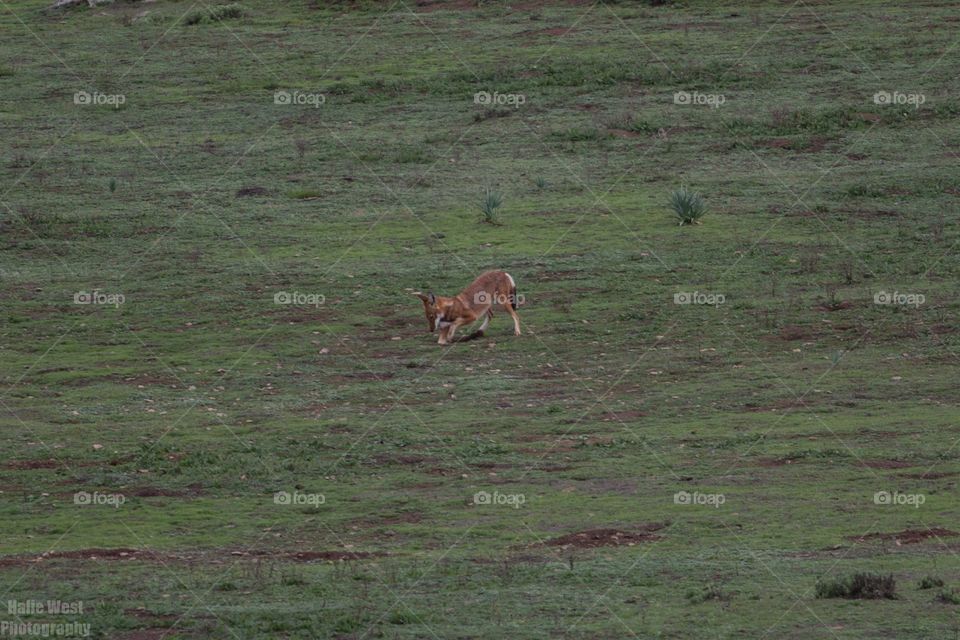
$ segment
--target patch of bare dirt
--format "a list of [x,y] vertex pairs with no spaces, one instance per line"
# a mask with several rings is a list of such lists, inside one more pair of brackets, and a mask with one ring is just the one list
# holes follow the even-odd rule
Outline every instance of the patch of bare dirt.
[[835,303],[824,303],[817,306],[816,310],[827,312],[834,312],[849,309],[854,307],[853,303],[849,301],[843,301]]
[[874,460],[870,461],[864,461],[860,464],[865,467],[877,469],[893,469],[906,468],[918,466],[914,463],[898,460]]
[[428,13],[440,10],[463,10],[476,9],[477,5],[476,0],[417,0],[416,5],[418,11]]
[[248,197],[263,196],[268,194],[269,190],[261,186],[250,186],[241,188],[236,192],[236,197]]
[[125,492],[136,497],[192,497],[205,495],[205,492],[199,484],[188,485],[187,490],[178,490],[166,489],[150,485],[133,488]]
[[917,529],[908,529],[898,532],[881,533],[881,532],[868,534],[860,536],[848,536],[846,539],[857,542],[867,542],[873,540],[892,540],[899,544],[910,544],[919,543],[930,538],[938,538],[958,536],[960,532],[958,532],[938,527],[923,530]]
[[918,473],[902,474],[901,477],[914,479],[931,480],[940,479],[960,475],[960,472],[931,472]]
[[147,374],[143,374],[131,376],[115,375],[106,376],[106,378],[117,383],[135,386],[163,386],[176,387],[181,383],[176,378],[169,376],[162,376]]
[[135,561],[180,562],[193,563],[205,561],[222,561],[231,557],[267,558],[279,561],[303,562],[357,560],[383,556],[384,553],[341,550],[327,551],[256,550],[242,551],[234,551],[223,549],[174,553],[146,549],[122,548],[90,548],[78,550],[46,552],[40,555],[21,555],[0,557],[0,566],[21,566],[53,560]]
[[611,129],[607,129],[608,133],[615,137],[622,138],[637,138],[642,136],[643,134],[633,131],[626,130],[622,129],[613,128]]
[[51,469],[55,469],[63,466],[62,463],[54,459],[50,458],[51,459],[37,460],[12,460],[7,462],[6,468],[14,470]]
[[594,529],[573,533],[547,540],[542,544],[550,546],[581,548],[593,548],[611,546],[633,546],[641,543],[659,540],[664,536],[653,533],[666,527],[667,523],[650,523],[636,527],[632,530],[623,530],[608,528]]
[[783,137],[770,139],[763,142],[762,145],[770,148],[795,151],[809,153],[814,153],[822,151],[830,140],[830,138],[823,136],[813,136],[808,139],[802,141],[802,144],[795,140]]
[[325,561],[338,562],[354,560],[360,560],[381,557],[385,554],[380,553],[343,551],[324,551],[322,552],[298,552],[286,555],[284,558],[298,562],[308,562]]
[[780,331],[777,336],[780,340],[787,341],[792,341],[809,339],[813,337],[809,329],[798,325],[785,325]]

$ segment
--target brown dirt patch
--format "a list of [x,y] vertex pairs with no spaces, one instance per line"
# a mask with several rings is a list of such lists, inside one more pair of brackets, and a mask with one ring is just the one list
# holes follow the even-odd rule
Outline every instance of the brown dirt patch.
[[807,328],[797,325],[787,325],[782,327],[777,336],[780,340],[787,341],[792,341],[810,339],[812,336],[811,332]]
[[936,335],[942,335],[955,333],[958,328],[952,325],[944,324],[936,324],[930,326],[930,332]]
[[51,458],[52,459],[38,460],[11,460],[5,465],[7,469],[18,470],[47,469],[54,469],[64,466],[61,462]]
[[142,375],[130,376],[112,375],[106,377],[109,379],[120,384],[124,384],[138,386],[164,386],[177,387],[181,382],[175,378],[170,376],[160,376],[148,374],[140,374]]
[[445,476],[452,475],[456,472],[452,469],[440,467],[434,467],[424,470],[424,474],[425,473],[432,476]]
[[915,529],[907,529],[899,532],[881,533],[882,532],[868,534],[860,536],[848,536],[846,539],[857,542],[865,542],[873,540],[893,540],[898,544],[910,544],[919,543],[930,538],[937,538],[959,536],[960,532],[958,532],[938,527],[923,530]]
[[297,562],[331,561],[334,562],[369,559],[370,558],[383,557],[383,553],[341,551],[324,551],[322,552],[296,552],[282,557]]
[[632,530],[622,530],[609,528],[593,529],[569,534],[545,541],[542,545],[551,546],[582,548],[593,548],[611,546],[633,546],[640,543],[656,541],[664,537],[654,533],[668,526],[664,523],[651,523],[637,527]]
[[877,469],[892,469],[907,468],[917,466],[917,464],[909,462],[897,460],[873,460],[871,461],[864,461],[860,464],[865,467]]
[[427,463],[435,463],[437,458],[428,456],[413,454],[397,455],[399,454],[380,454],[374,457],[374,461],[378,464],[389,464],[412,465],[417,465]]
[[200,496],[206,493],[200,485],[195,484],[190,486],[185,490],[171,490],[149,485],[135,488],[129,490],[129,494],[135,497],[183,497]]
[[636,138],[641,137],[642,134],[637,132],[621,129],[614,128],[612,129],[607,129],[608,133],[615,137],[622,138]]
[[849,309],[855,306],[851,301],[842,301],[837,303],[824,303],[814,308],[817,310],[827,312],[834,312]]
[[476,0],[417,0],[416,5],[418,11],[428,13],[440,10],[464,10],[477,9]]
[[91,548],[78,550],[49,552],[39,555],[24,555],[0,557],[0,567],[11,566],[19,566],[59,559],[69,560],[120,561],[157,561],[165,563],[176,562],[194,563],[203,561],[220,560],[230,557],[268,558],[280,561],[304,562],[358,560],[384,556],[384,553],[340,550],[328,551],[254,550],[250,551],[233,551],[222,549],[207,551],[195,551],[180,553],[163,552],[147,549],[121,548]]
[[810,153],[815,153],[823,150],[830,139],[824,136],[813,136],[805,140],[794,140],[782,137],[778,138],[773,138],[762,142],[763,146],[771,148]]
[[918,473],[902,474],[901,477],[914,479],[929,480],[939,479],[957,476],[960,472],[924,472],[922,473]]
[[259,186],[250,186],[241,188],[236,192],[236,197],[250,197],[267,195],[270,192],[265,187]]

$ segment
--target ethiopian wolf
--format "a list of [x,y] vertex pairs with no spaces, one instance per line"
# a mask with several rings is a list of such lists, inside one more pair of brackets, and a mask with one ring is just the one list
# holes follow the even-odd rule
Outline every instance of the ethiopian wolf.
[[432,293],[424,294],[420,292],[414,293],[423,303],[430,333],[439,329],[438,344],[445,345],[451,343],[455,332],[458,328],[470,324],[485,315],[483,322],[477,331],[477,335],[482,335],[493,315],[493,306],[498,305],[513,317],[514,335],[521,335],[519,320],[516,310],[518,305],[515,281],[509,274],[503,271],[489,271],[481,275],[456,296],[451,297],[437,296]]

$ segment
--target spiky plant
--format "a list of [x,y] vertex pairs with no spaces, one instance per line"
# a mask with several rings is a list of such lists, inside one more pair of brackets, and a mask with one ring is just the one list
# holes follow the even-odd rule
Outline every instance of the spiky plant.
[[481,203],[482,221],[491,224],[497,225],[501,224],[498,211],[497,211],[504,201],[501,193],[488,187],[484,192],[484,196]]
[[706,211],[705,202],[700,194],[689,190],[684,186],[670,194],[670,205],[678,219],[681,226],[685,224],[700,224],[700,220]]

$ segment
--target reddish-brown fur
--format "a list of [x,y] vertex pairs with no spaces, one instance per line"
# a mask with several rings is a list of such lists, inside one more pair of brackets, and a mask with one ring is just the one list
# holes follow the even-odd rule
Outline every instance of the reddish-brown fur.
[[514,322],[514,335],[520,335],[519,318],[515,310],[518,305],[515,283],[510,275],[503,271],[489,271],[479,276],[459,294],[452,297],[436,296],[432,293],[426,294],[418,292],[414,294],[423,302],[430,332],[440,328],[439,344],[450,344],[457,328],[472,323],[486,315],[483,325],[477,333],[481,335],[489,319],[493,317],[493,306],[499,306],[510,314]]

